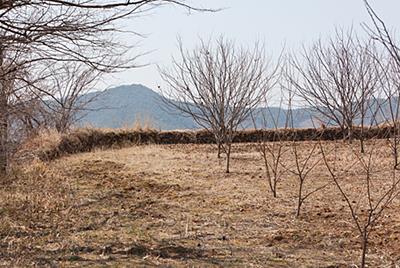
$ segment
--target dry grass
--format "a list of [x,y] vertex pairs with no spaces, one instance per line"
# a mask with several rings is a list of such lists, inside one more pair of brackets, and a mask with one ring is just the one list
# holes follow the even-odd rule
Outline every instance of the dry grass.
[[37,135],[31,138],[25,140],[19,147],[20,147],[15,154],[14,159],[18,162],[24,162],[27,160],[37,159],[43,152],[47,151],[54,150],[54,148],[58,147],[62,140],[62,135],[55,130],[40,130]]
[[[345,203],[332,184],[309,198],[304,205],[301,218],[295,219],[296,199],[295,178],[287,173],[278,189],[278,198],[274,199],[270,193],[264,176],[263,163],[253,144],[235,144],[231,174],[223,173],[224,160],[217,160],[213,145],[147,145],[115,150],[99,151],[66,157],[47,164],[38,161],[15,174],[5,182],[0,193],[1,213],[0,226],[0,266],[102,266],[129,267],[136,266],[205,267],[347,267],[358,262],[360,251],[359,239],[353,225]],[[371,238],[372,243],[368,257],[371,267],[394,267],[400,264],[400,201],[396,200]],[[381,142],[377,154],[382,185],[388,183],[384,176],[389,167],[390,155],[385,143]],[[343,180],[346,189],[352,192],[354,200],[358,200],[360,172],[349,172]],[[322,185],[329,180],[322,163],[313,172],[306,187]],[[352,156],[341,145],[338,159],[344,165],[352,162]],[[300,147],[305,150],[311,146],[310,142],[303,142]],[[289,166],[292,160],[287,158]]]
[[[30,139],[24,144],[20,148],[15,157],[18,163],[27,159],[38,159],[48,161],[71,154],[91,151],[95,149],[101,149],[118,148],[135,145],[144,144],[211,144],[215,143],[215,138],[213,134],[206,130],[159,131],[151,128],[151,124],[137,120],[133,127],[129,127],[118,129],[101,129],[89,127],[75,129],[69,133],[62,135],[54,131],[41,131],[37,137]],[[339,128],[334,128],[318,129],[313,128],[307,129],[290,129],[268,130],[245,130],[237,131],[233,140],[234,143],[253,143],[261,141],[291,140],[302,141],[322,140],[329,141],[343,139],[343,131]],[[373,127],[363,132],[364,139],[388,138],[394,130],[393,127],[388,126],[384,127]],[[361,134],[361,128],[354,128],[354,138],[357,139]]]

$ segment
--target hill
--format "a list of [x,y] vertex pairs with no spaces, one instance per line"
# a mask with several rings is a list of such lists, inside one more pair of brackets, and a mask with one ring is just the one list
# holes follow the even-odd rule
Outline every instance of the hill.
[[[125,85],[109,89],[102,92],[90,105],[82,118],[79,122],[80,127],[88,125],[100,128],[113,128],[130,127],[139,121],[143,125],[149,124],[152,127],[163,130],[184,129],[195,129],[199,126],[190,118],[185,116],[178,111],[167,107],[162,101],[160,94],[142,85],[136,84]],[[288,113],[287,110],[272,107],[269,112],[262,109],[258,109],[256,114],[263,112],[267,117],[268,127],[275,127],[271,117],[277,119],[279,128],[285,126],[285,118]],[[297,109],[293,111],[294,125],[297,129],[312,126],[310,119],[311,111],[304,109]],[[243,124],[243,128],[253,128],[253,122],[249,120]],[[256,118],[257,125],[261,126],[263,121],[262,116]],[[99,93],[91,93],[86,97],[91,97],[92,94],[97,94]]]
[[[166,111],[165,104],[162,103],[161,96],[152,90],[142,85],[133,84],[135,85],[126,85],[113,88],[104,91],[93,101],[85,112],[85,116],[79,122],[80,125],[88,125],[100,128],[113,128],[130,127],[139,121],[142,124],[149,124],[153,127],[165,130],[176,129],[195,129],[196,125],[193,120],[180,114]],[[97,93],[89,93],[92,94],[99,94]]]

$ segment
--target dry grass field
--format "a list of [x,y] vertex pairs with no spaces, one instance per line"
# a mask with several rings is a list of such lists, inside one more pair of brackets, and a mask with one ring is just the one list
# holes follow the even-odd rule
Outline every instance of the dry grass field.
[[[224,172],[225,159],[217,160],[214,145],[144,145],[127,148],[71,155],[48,163],[36,162],[16,172],[7,180],[3,180],[0,192],[0,265],[7,267],[47,266],[78,267],[135,267],[152,266],[175,267],[350,267],[359,263],[360,253],[360,238],[355,228],[346,204],[329,177],[321,160],[310,175],[306,185],[306,190],[329,183],[329,185],[306,199],[300,218],[295,217],[297,188],[295,176],[286,171],[278,188],[278,198],[273,198],[266,182],[264,166],[255,144],[235,144],[233,149],[232,170],[229,175]],[[372,234],[368,258],[369,267],[400,267],[400,199],[396,200],[387,210]],[[339,171],[343,166],[354,165],[341,179],[345,190],[351,193],[352,200],[362,211],[362,169],[353,164],[354,158],[342,142],[330,142],[327,147],[340,146],[336,155]],[[376,162],[376,188],[389,183],[390,153],[385,141],[378,141],[377,151],[373,155]],[[312,146],[312,142],[302,142],[299,148],[305,152]],[[292,165],[293,159],[286,155],[287,166]]]

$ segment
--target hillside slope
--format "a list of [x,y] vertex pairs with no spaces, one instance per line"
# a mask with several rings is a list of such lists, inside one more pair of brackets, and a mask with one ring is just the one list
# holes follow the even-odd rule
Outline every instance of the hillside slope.
[[86,116],[80,121],[80,125],[88,125],[101,128],[113,128],[130,127],[139,121],[143,125],[149,125],[154,128],[166,130],[175,129],[191,129],[196,128],[196,124],[191,119],[184,116],[173,111],[168,110],[162,102],[160,95],[150,89],[140,85],[126,85],[106,90],[100,94],[96,100],[88,107],[89,111],[85,112]]
[[[142,85],[134,84],[121,86],[109,89],[101,93],[95,101],[91,103],[86,112],[84,117],[80,120],[79,125],[83,127],[87,125],[100,128],[112,128],[131,127],[134,123],[139,121],[143,124],[148,124],[154,128],[163,130],[184,129],[195,129],[199,126],[190,118],[183,115],[178,111],[167,107],[158,93]],[[287,113],[286,110],[272,107],[268,112],[259,108],[256,113],[258,115],[256,121],[259,127],[263,125],[263,121],[261,116],[259,116],[260,112],[264,112],[266,116],[269,128],[275,127],[271,116],[277,120],[279,127],[284,127]],[[294,126],[298,128],[311,127],[310,116],[312,111],[305,109],[297,109],[293,111],[294,122]],[[249,120],[243,124],[243,128],[253,128],[253,122]]]

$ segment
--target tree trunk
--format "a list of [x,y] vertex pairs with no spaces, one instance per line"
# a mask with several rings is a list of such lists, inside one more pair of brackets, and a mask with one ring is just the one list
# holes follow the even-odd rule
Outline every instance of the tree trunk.
[[366,266],[366,258],[368,243],[368,235],[366,230],[364,230],[364,232],[362,236],[362,249],[361,264],[360,268],[365,268]]
[[353,132],[352,125],[349,125],[347,131],[347,138],[350,144],[351,142],[352,144],[353,136]]
[[8,112],[9,114],[8,107],[8,85],[6,77],[7,76],[4,72],[3,67],[3,59],[4,55],[2,47],[0,48],[0,177],[5,176],[7,172],[8,160]]
[[360,147],[361,147],[360,149],[362,154],[366,153],[365,152],[364,137],[364,123],[362,119],[360,134]]
[[360,150],[363,155],[365,152],[364,139],[362,135],[364,134],[361,134],[360,143]]
[[297,207],[296,218],[298,218],[300,216],[302,203],[303,203],[302,195],[303,181],[301,178],[298,191],[298,202]]
[[1,92],[2,86],[4,85],[0,85],[0,108],[1,106],[0,115],[0,177],[5,176],[7,172],[8,160],[8,147],[7,143],[8,139],[8,121],[7,96],[5,92]]
[[[395,124],[394,129],[393,145],[393,149],[394,165],[394,169],[398,169],[399,163],[398,159],[399,157],[398,147],[399,143],[398,136],[398,128]],[[389,139],[390,141],[390,138]]]
[[[392,147],[392,151],[394,163],[394,169],[398,169],[398,156],[397,139],[395,136],[393,139]],[[389,141],[390,143],[390,138]]]
[[230,173],[230,163],[231,147],[231,143],[230,143],[226,146],[228,147],[227,150],[226,154],[227,158],[226,167],[226,173]]
[[277,185],[276,176],[273,183],[273,197],[276,198],[277,198]]

